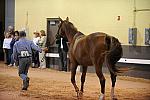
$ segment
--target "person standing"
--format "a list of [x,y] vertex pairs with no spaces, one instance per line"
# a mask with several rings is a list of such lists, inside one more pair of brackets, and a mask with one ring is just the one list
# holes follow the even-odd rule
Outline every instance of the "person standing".
[[[38,42],[40,48],[46,49],[46,35],[44,30],[41,30],[40,33],[41,36],[39,40],[39,44]],[[39,53],[40,67],[38,68],[46,68],[45,54],[45,51],[41,51],[43,52]]]
[[35,50],[41,52],[43,51],[37,46],[33,43],[33,41],[28,40],[24,37],[26,37],[26,33],[24,31],[20,31],[19,33],[19,37],[20,37],[19,41],[18,41],[14,44],[13,53],[14,60],[17,66],[18,65],[19,65],[18,72],[19,75],[23,81],[23,86],[22,90],[27,90],[27,89],[29,86],[29,78],[27,74],[28,74],[28,70],[30,65],[32,61],[32,50]]
[[68,47],[67,42],[68,42],[67,38],[63,37],[59,35],[57,35],[56,38],[57,39],[56,44],[58,44],[58,50],[61,64],[61,70],[63,71],[67,71],[67,57]]
[[[7,30],[4,33],[5,38],[8,37],[8,33],[11,36],[11,34],[14,34],[14,27],[13,26],[8,26]],[[11,55],[11,52],[9,52],[9,50],[6,50],[6,52],[5,52],[5,49],[4,49],[4,60],[6,64],[8,64],[8,56],[10,56]],[[9,59],[12,59],[9,57]],[[6,49],[8,49],[6,48]],[[8,54],[10,54],[8,55]],[[7,40],[7,39],[6,39]],[[3,42],[4,43],[4,42]],[[7,51],[8,51],[8,52]],[[6,53],[7,52],[7,53]],[[10,63],[10,62],[9,63]]]
[[13,51],[13,47],[15,43],[15,42],[19,40],[19,33],[20,32],[16,31],[12,34],[11,33],[12,39],[11,43],[10,41],[11,54],[11,61],[9,65],[7,66],[14,66]]
[[3,44],[3,49],[6,56],[6,64],[9,65],[11,60],[11,49],[10,44],[12,40],[10,33],[6,33],[5,36],[5,38]]
[[[40,66],[39,57],[39,52],[34,50],[33,49],[32,62],[32,68],[38,68]],[[34,34],[33,43],[37,46],[40,44],[38,43],[40,38],[40,36],[39,32],[35,31]]]

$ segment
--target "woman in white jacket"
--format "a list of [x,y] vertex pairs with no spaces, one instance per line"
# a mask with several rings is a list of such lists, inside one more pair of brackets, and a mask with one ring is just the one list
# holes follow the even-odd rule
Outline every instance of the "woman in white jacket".
[[6,64],[9,65],[11,60],[11,49],[10,44],[12,40],[11,35],[9,32],[5,34],[5,38],[3,44],[3,49],[6,56]]
[[[40,65],[39,56],[39,52],[34,50],[33,49],[32,60],[32,68],[38,68]],[[40,38],[40,33],[36,31],[34,31],[34,34],[33,43],[37,46],[40,44],[38,43]]]
[[[46,48],[46,35],[44,30],[41,30],[40,32],[41,38],[40,36],[39,43],[38,43],[40,47],[41,48]],[[45,54],[45,51],[41,51],[43,52],[39,53],[40,67],[38,68],[46,68]]]

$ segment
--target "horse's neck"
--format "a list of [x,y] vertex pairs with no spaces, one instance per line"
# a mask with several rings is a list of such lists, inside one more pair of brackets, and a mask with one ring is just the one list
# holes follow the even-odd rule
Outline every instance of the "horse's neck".
[[79,37],[84,35],[84,34],[80,32],[75,32],[77,33],[72,33],[66,34],[68,41],[71,43],[77,39]]
[[70,42],[73,46],[75,42],[75,41],[84,36],[85,36],[83,33],[79,32],[77,32],[74,36],[71,42]]
[[66,35],[69,42],[71,43],[73,40],[74,35],[70,34],[68,34]]
[[71,42],[70,41],[69,52],[72,52],[72,50],[74,46],[76,41],[77,41],[81,38],[85,36],[83,33],[79,32],[77,32],[74,36]]
[[77,32],[74,37],[75,38],[85,35],[83,33],[79,32]]

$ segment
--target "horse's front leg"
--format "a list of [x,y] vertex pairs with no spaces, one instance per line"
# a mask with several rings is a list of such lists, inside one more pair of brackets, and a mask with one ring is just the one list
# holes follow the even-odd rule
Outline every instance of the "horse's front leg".
[[79,98],[82,98],[84,89],[84,85],[86,74],[87,70],[87,66],[82,66],[83,70],[82,70],[81,83],[81,89],[79,93]]
[[77,92],[77,96],[78,98],[79,90],[79,89],[76,84],[75,78],[77,66],[76,64],[72,64],[71,62],[71,81],[74,87],[76,92]]

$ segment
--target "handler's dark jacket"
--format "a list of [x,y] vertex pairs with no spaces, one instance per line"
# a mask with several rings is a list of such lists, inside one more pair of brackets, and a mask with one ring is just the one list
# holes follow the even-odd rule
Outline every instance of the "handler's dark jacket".
[[68,52],[68,47],[67,42],[68,42],[67,38],[59,36],[56,37],[57,41],[56,39],[56,44],[58,44],[58,52],[60,52],[61,46],[61,38],[64,38],[62,40],[63,50],[66,52]]

